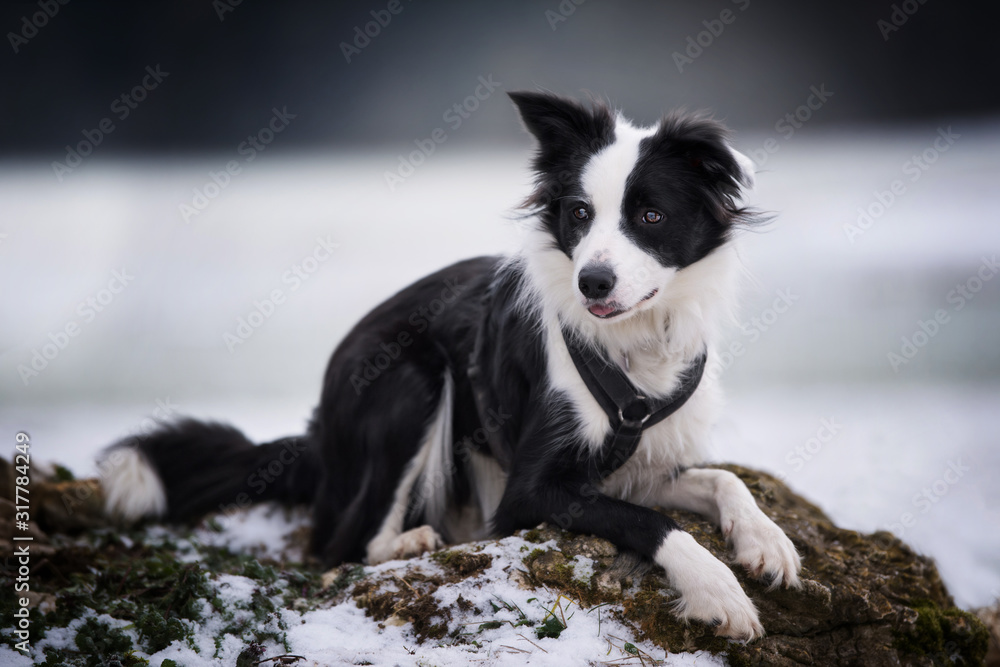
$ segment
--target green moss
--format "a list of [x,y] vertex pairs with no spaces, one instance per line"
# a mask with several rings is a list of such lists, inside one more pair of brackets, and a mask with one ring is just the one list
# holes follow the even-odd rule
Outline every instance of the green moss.
[[264,647],[257,643],[251,643],[243,649],[237,658],[236,667],[256,667],[265,653]]
[[59,464],[55,464],[54,467],[56,481],[61,482],[74,481],[75,477],[69,469]]
[[193,636],[189,627],[174,617],[167,619],[158,611],[148,608],[143,611],[135,622],[135,626],[145,644],[145,648],[148,653],[155,653],[166,648],[174,641],[187,639]]
[[540,543],[544,541],[540,530],[536,528],[524,532],[523,538],[527,541],[534,543]]
[[908,654],[921,657],[930,657],[937,663],[948,667],[958,664],[981,664],[984,659],[988,648],[989,632],[977,617],[970,613],[954,608],[943,609],[929,600],[920,600],[913,603],[912,608],[919,614],[911,632],[896,634],[894,647]]
[[537,548],[522,560],[534,581],[547,587],[556,589],[585,608],[597,604],[608,602],[621,602],[621,595],[599,589],[594,582],[602,569],[595,562],[595,573],[587,580],[578,578],[573,561],[567,558],[561,551]]
[[550,638],[558,639],[561,633],[566,627],[560,620],[551,614],[544,622],[535,628],[537,639]]
[[521,560],[525,565],[530,566],[537,558],[546,553],[546,550],[540,548],[536,548]]
[[[239,620],[233,620],[223,628],[219,636],[232,635],[250,643],[262,644],[273,642],[282,646],[286,651],[290,650],[285,631],[287,628],[278,611],[277,607],[263,589],[257,588],[252,593],[248,608],[251,612],[252,616],[241,615]],[[226,618],[233,619],[233,614],[224,612]],[[218,640],[217,647],[216,657],[218,657]]]
[[258,560],[251,558],[245,563],[242,570],[241,575],[261,583],[272,584],[278,579],[278,573],[273,567],[261,564]]
[[[297,595],[309,590],[318,594],[321,589],[317,572],[282,573],[278,567],[244,555],[234,555],[225,550],[198,545],[196,550],[205,557],[194,564],[180,559],[180,553],[189,553],[189,548],[180,548],[173,540],[151,539],[143,531],[96,531],[72,542],[59,543],[32,581],[32,590],[57,596],[55,610],[45,614],[31,609],[33,640],[43,639],[48,629],[66,627],[77,618],[105,614],[132,624],[138,635],[135,644],[119,630],[104,631],[104,625],[83,624],[76,634],[76,642],[87,649],[55,649],[46,651],[47,664],[79,666],[93,662],[88,656],[98,656],[96,664],[109,664],[112,657],[125,665],[143,664],[130,651],[134,649],[153,654],[176,641],[185,641],[193,648],[194,624],[200,623],[208,600],[213,612],[229,624],[225,629],[245,640],[271,641],[283,646],[286,641],[284,622],[273,599],[284,592],[278,586],[283,578],[294,582]],[[233,623],[234,613],[221,602],[210,579],[210,572],[243,575],[258,583],[258,589],[246,607],[253,614],[242,624]],[[0,596],[0,615],[6,617],[14,612],[12,596]]]
[[135,665],[148,664],[148,662],[132,655],[133,648],[132,640],[119,628],[112,628],[106,623],[90,617],[78,628],[75,640],[75,644],[83,659],[83,664],[89,667],[103,667],[113,660],[117,661],[124,665]]

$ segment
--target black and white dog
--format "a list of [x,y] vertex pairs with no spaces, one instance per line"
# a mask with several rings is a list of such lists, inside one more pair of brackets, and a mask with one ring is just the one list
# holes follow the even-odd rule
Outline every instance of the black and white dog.
[[535,189],[524,203],[534,222],[518,255],[465,260],[416,282],[369,312],[337,347],[326,371],[322,395],[307,434],[257,446],[229,426],[185,420],[142,438],[127,439],[109,450],[104,483],[109,510],[130,521],[150,516],[183,521],[211,511],[267,500],[313,505],[313,548],[327,565],[363,560],[376,563],[546,522],[606,538],[661,565],[680,596],[676,611],[681,617],[716,624],[719,635],[748,640],[763,634],[756,610],[731,570],[653,506],[691,510],[712,518],[731,541],[737,562],[772,585],[799,586],[800,559],[791,541],[758,507],[746,487],[730,472],[698,467],[721,396],[716,381],[704,368],[723,325],[730,321],[740,270],[733,234],[755,218],[741,203],[744,189],[753,186],[752,163],[729,146],[724,126],[699,115],[671,114],[654,127],[640,128],[598,103],[591,107],[546,93],[521,92],[510,95],[538,145]]

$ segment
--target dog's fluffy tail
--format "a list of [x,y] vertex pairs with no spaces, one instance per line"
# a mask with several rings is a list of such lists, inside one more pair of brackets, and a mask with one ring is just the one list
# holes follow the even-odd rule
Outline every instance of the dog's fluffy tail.
[[107,513],[131,523],[146,518],[159,518],[171,521],[186,521],[214,511],[229,511],[262,501],[273,500],[294,504],[312,502],[319,479],[318,454],[308,436],[289,437],[256,446],[237,430],[227,425],[185,419],[161,427],[148,435],[130,436],[111,446],[102,453],[99,463]]

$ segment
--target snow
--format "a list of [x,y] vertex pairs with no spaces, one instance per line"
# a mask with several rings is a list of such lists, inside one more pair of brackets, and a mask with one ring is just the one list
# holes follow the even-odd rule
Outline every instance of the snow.
[[247,510],[226,515],[217,515],[214,519],[215,529],[200,525],[194,534],[201,544],[227,548],[234,552],[251,553],[258,556],[301,562],[305,555],[298,546],[287,547],[291,534],[310,525],[310,515],[306,508],[289,509],[270,504],[251,506]]
[[[144,432],[159,418],[182,414],[230,421],[257,442],[302,432],[317,397],[325,363],[334,345],[371,306],[407,283],[453,260],[515,248],[520,232],[510,207],[522,198],[528,183],[526,145],[515,151],[466,151],[458,144],[443,149],[392,192],[382,176],[398,162],[395,153],[269,156],[244,171],[201,213],[186,224],[177,210],[224,160],[125,162],[93,159],[59,184],[46,164],[0,164],[0,322],[0,433],[30,432],[33,460],[61,461],[79,475],[94,474],[93,456],[105,445],[129,433]],[[952,128],[962,136],[914,181],[905,170],[907,161],[934,144],[935,123],[903,130],[819,135],[805,129],[783,144],[758,173],[754,204],[779,215],[765,232],[744,235],[742,255],[753,277],[742,306],[743,329],[732,333],[743,349],[724,365],[729,404],[712,445],[714,457],[772,471],[824,509],[842,526],[863,530],[890,529],[936,560],[959,606],[987,605],[1000,595],[1000,448],[996,447],[1000,423],[1000,280],[973,281],[999,250],[1000,123],[955,121]],[[314,610],[289,632],[298,651],[328,651],[372,641],[383,664],[412,664],[430,657],[405,653],[402,629],[388,626],[378,635],[357,608]],[[260,508],[199,540],[263,554],[307,519]],[[222,338],[276,288],[288,298],[232,352]],[[907,188],[861,235],[850,238],[846,230],[898,178]],[[18,371],[73,321],[81,328],[26,385]],[[135,278],[89,321],[79,309],[122,269]],[[295,290],[285,274],[312,254],[321,238],[338,245]],[[949,319],[896,369],[889,361],[941,309]],[[948,297],[962,285],[979,288],[959,308]],[[546,655],[504,634],[506,642],[544,662]],[[524,661],[516,651],[489,656],[497,665]],[[737,146],[750,152],[764,136],[738,136]],[[770,312],[783,290],[792,299],[784,313]],[[596,633],[575,640],[595,651]],[[17,660],[0,648],[0,663]],[[592,630],[581,614],[580,633]]]
[[[451,604],[460,596],[484,612],[478,616],[471,611],[464,616],[453,618],[451,626],[462,623],[481,645],[442,646],[430,641],[419,646],[403,627],[386,622],[379,631],[360,609],[348,604],[304,614],[299,625],[290,622],[289,638],[294,654],[309,650],[308,656],[321,664],[356,664],[365,660],[377,665],[408,664],[464,665],[472,663],[487,665],[579,665],[631,657],[622,648],[625,640],[657,659],[667,658],[662,650],[648,643],[635,641],[628,630],[599,609],[581,610],[564,598],[559,601],[567,620],[566,630],[557,638],[536,639],[530,626],[513,627],[520,618],[519,609],[534,624],[542,622],[559,597],[542,589],[525,591],[509,581],[509,571],[519,566],[527,552],[539,546],[517,537],[511,537],[486,545],[482,552],[493,557],[491,567],[475,578],[441,586],[434,594],[441,604]],[[373,573],[396,573],[401,579],[414,570],[437,574],[441,569],[427,556],[413,561],[392,561],[366,570]],[[707,654],[688,656],[669,656],[664,665],[721,665],[725,663]],[[501,627],[476,633],[479,623],[501,620]],[[501,608],[492,612],[492,603]]]
[[[581,610],[576,603],[546,589],[521,589],[510,576],[513,569],[524,569],[523,558],[540,545],[513,536],[485,544],[480,552],[492,557],[491,565],[479,575],[440,586],[433,594],[441,605],[449,605],[453,615],[448,628],[461,627],[476,643],[457,643],[448,639],[419,643],[406,626],[387,620],[381,624],[366,616],[350,597],[338,604],[309,611],[280,610],[290,653],[308,658],[302,665],[361,664],[384,665],[466,665],[472,663],[493,667],[528,664],[542,666],[583,665],[615,660],[615,664],[641,664],[635,653],[624,650],[627,643],[668,667],[694,665],[709,667],[726,663],[706,653],[669,655],[651,643],[635,640],[629,629],[614,619],[605,606]],[[193,623],[193,641],[175,641],[168,648],[151,655],[136,651],[155,665],[169,658],[189,667],[211,667],[234,664],[247,643],[241,638],[223,631],[227,625],[253,616],[253,597],[260,584],[248,578],[229,574],[213,574],[209,581],[228,616],[224,618],[206,602],[202,621]],[[387,576],[394,586],[408,585],[403,580],[415,573],[442,575],[441,567],[428,555],[407,561],[392,561],[364,569],[369,576]],[[72,621],[67,629],[55,629],[33,647],[35,659],[42,658],[44,647],[74,648],[75,629],[87,618]],[[553,613],[567,624],[559,638],[536,638],[533,628]],[[273,517],[250,511],[247,517],[230,527],[257,529],[276,525]],[[172,539],[180,551],[190,550],[189,558],[198,558],[201,530],[190,540]],[[0,664],[31,664],[31,660],[5,647],[0,647]],[[589,559],[575,558],[576,578],[588,578],[594,571]],[[123,630],[135,640],[137,635],[127,622],[102,615],[97,618]],[[286,649],[271,642],[265,646],[265,657],[286,653]],[[171,531],[154,527],[150,543],[169,536]],[[462,613],[453,603],[461,596],[473,606]],[[479,630],[480,623],[501,621],[500,628]],[[279,630],[276,619],[272,619],[263,629]],[[514,626],[521,619],[529,621],[528,625]],[[271,599],[280,606],[280,596]],[[285,527],[295,527],[293,519]]]

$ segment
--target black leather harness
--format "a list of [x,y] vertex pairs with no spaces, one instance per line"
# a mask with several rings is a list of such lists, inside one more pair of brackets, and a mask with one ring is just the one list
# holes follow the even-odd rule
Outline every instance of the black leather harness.
[[612,431],[607,437],[599,455],[591,461],[591,479],[602,480],[622,466],[634,453],[646,429],[664,420],[683,406],[697,388],[703,375],[708,353],[703,352],[685,371],[678,387],[671,395],[658,398],[644,396],[632,383],[617,364],[598,355],[592,347],[581,344],[564,327],[562,334],[572,359],[583,381],[609,418]]
[[[636,388],[617,364],[598,355],[593,348],[581,343],[563,327],[562,336],[579,374],[591,393],[608,416],[612,430],[606,439],[598,456],[590,460],[588,474],[591,480],[600,481],[619,469],[635,452],[645,430],[664,420],[682,407],[698,387],[704,372],[708,352],[700,354],[684,372],[679,385],[671,395],[658,398],[646,397]],[[488,326],[487,319],[497,287],[496,281],[492,281],[482,298],[483,312],[467,371],[473,402],[481,422],[486,424],[488,399],[488,393],[479,363],[484,351],[485,337]],[[499,430],[488,431],[484,449],[497,460],[505,471],[510,471],[508,448],[503,446]]]

